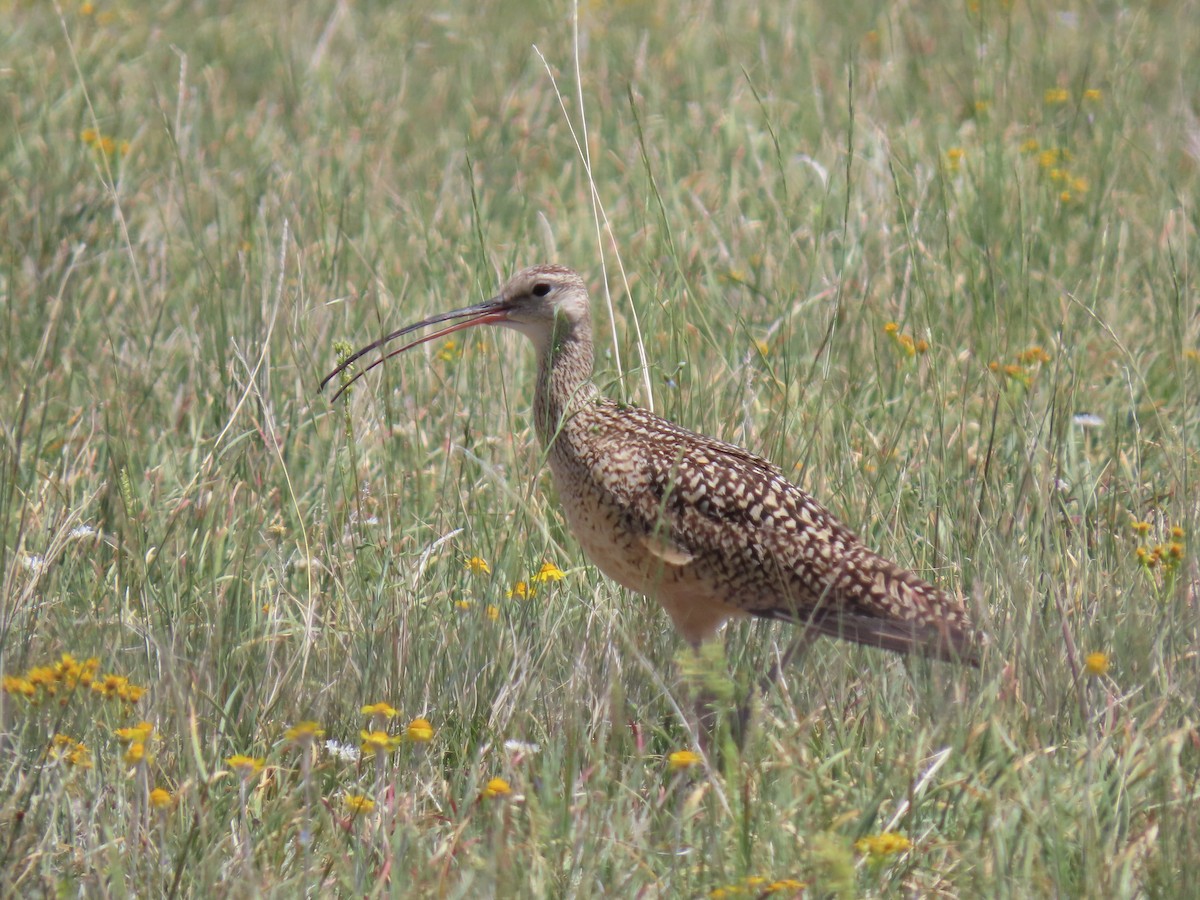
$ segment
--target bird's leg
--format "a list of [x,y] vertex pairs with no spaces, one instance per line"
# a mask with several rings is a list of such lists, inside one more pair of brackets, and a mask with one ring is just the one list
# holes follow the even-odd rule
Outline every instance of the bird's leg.
[[768,692],[776,683],[783,672],[797,656],[802,655],[819,635],[816,629],[810,624],[801,630],[790,643],[783,653],[777,657],[770,669],[746,695],[738,705],[735,719],[732,724],[733,738],[738,750],[742,749],[749,728],[751,711],[756,694],[760,694],[765,698]]
[[810,624],[803,627],[801,631],[791,642],[785,650],[783,654],[779,655],[769,671],[759,682],[758,689],[764,694],[770,689],[793,660],[804,653],[821,634]]
[[705,643],[693,642],[689,651],[676,658],[688,690],[692,695],[692,707],[698,746],[712,761],[721,749],[723,722],[721,713],[732,706],[736,688],[729,674],[723,646],[720,642],[711,641]]

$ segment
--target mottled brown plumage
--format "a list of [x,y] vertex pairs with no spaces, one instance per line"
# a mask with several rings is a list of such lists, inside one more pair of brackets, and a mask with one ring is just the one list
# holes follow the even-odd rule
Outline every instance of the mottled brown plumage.
[[390,352],[345,383],[342,388],[384,359],[429,340],[478,324],[504,325],[530,337],[540,358],[534,405],[535,422],[570,527],[589,558],[612,579],[661,603],[682,635],[695,647],[730,618],[749,615],[797,622],[823,634],[888,649],[977,664],[980,639],[960,601],[868,549],[809,494],[786,479],[778,467],[734,445],[690,432],[645,410],[621,405],[600,395],[592,383],[593,345],[587,288],[575,271],[543,264],[518,272],[493,300],[416,323],[362,349],[326,378],[324,385],[353,361],[398,337],[434,323],[457,320],[455,324]]

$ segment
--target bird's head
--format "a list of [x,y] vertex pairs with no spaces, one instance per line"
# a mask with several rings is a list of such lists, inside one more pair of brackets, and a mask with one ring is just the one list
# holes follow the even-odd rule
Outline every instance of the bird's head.
[[495,297],[476,305],[433,316],[398,330],[362,348],[349,357],[322,381],[321,388],[358,359],[396,339],[433,324],[444,322],[454,323],[389,352],[343,383],[332,399],[336,399],[355,380],[387,359],[419,345],[476,325],[499,325],[522,332],[533,341],[539,352],[544,352],[552,339],[591,329],[587,287],[577,272],[563,266],[543,264],[523,269],[510,278]]

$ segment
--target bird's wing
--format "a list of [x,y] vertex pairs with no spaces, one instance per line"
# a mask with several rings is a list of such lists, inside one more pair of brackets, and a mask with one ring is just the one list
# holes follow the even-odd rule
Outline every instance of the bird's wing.
[[666,566],[706,566],[706,578],[726,593],[725,601],[753,615],[804,621],[823,633],[894,650],[914,650],[941,657],[972,658],[976,635],[959,601],[873,552],[808,493],[786,479],[779,467],[737,446],[693,433],[643,410],[627,409],[622,416],[606,416],[604,430],[592,436],[598,466],[620,459],[621,477],[594,476],[607,488],[630,529]]
[[[618,459],[619,477],[599,471],[593,473],[595,482],[604,484],[633,532],[644,536],[644,543],[668,564],[684,565],[699,557],[722,569],[765,572],[775,595],[781,589],[792,590],[796,606],[817,601],[838,558],[859,544],[857,538],[807,493],[787,480],[778,466],[735,445],[698,435],[643,410],[625,409],[623,416],[606,416],[600,434],[591,434],[595,466],[610,466]],[[742,596],[740,606],[755,613],[756,597]],[[772,596],[762,602],[777,605],[781,598]]]

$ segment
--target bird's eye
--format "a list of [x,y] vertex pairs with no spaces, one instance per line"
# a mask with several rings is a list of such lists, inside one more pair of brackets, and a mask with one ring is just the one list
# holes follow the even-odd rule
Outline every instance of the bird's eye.
[[532,295],[539,297],[544,297],[550,292],[551,286],[547,283],[536,283],[532,290]]

